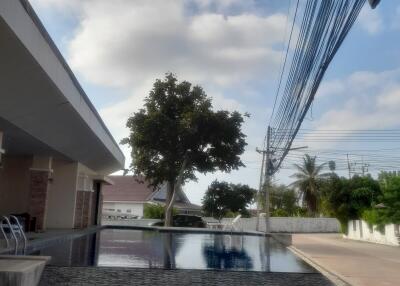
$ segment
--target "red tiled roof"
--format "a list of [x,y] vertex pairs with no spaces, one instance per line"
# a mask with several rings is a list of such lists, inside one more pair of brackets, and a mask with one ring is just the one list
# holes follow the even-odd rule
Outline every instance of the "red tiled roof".
[[[148,187],[148,182],[144,181],[144,178],[140,176],[133,176],[129,175],[125,176],[108,176],[114,183],[114,185],[103,185],[103,197],[104,201],[147,201],[153,191],[152,187]],[[141,182],[136,181],[140,180]]]
[[[152,187],[148,187],[148,182],[146,182],[142,176],[136,176],[129,175],[125,176],[109,176],[110,180],[115,184],[111,185],[103,185],[103,201],[113,201],[130,202],[134,201],[139,202],[151,201],[155,203],[159,203],[164,204],[163,200],[159,201],[154,199],[151,195],[154,191]],[[184,194],[182,194],[181,201],[176,201],[174,204],[175,207],[179,209],[195,209],[199,210],[202,208],[200,206],[193,204],[188,200]],[[164,201],[165,199],[165,193],[164,195]],[[162,191],[162,188],[159,190]],[[159,197],[163,197],[162,195]]]

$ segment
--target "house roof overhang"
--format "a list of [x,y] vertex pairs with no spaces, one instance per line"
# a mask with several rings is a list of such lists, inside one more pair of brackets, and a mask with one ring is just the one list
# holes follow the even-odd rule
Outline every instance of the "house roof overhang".
[[124,155],[80,85],[69,67],[43,26],[30,5],[26,0],[1,0],[0,5],[0,130],[4,132],[3,147],[7,154],[35,154],[60,157],[82,163],[100,174],[107,174],[124,168]]

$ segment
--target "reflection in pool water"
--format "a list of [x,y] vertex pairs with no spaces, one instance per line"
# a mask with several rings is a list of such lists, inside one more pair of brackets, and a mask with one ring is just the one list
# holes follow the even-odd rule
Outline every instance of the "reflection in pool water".
[[97,233],[57,243],[31,254],[52,255],[51,264],[67,266],[106,266],[152,268],[179,269],[218,269],[250,271],[297,272],[314,272],[316,271],[294,255],[282,245],[273,239],[259,236],[192,233],[159,232],[155,231],[110,229],[104,229]]
[[[203,246],[203,254],[207,264],[207,268],[216,269],[252,269],[253,265],[252,258],[249,256],[244,248],[243,241],[243,236],[232,237],[219,235],[214,237],[213,241],[207,241]],[[231,243],[237,241],[239,243]]]

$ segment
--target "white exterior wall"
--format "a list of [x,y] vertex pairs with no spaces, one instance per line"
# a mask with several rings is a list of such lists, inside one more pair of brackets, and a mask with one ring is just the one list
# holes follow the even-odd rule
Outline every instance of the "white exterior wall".
[[[140,202],[104,202],[103,205],[103,215],[130,215],[134,216],[143,217],[143,215],[144,203]],[[113,211],[109,210],[111,209],[115,210]],[[120,210],[120,212],[117,211]]]
[[53,160],[53,172],[52,177],[53,179],[49,187],[46,220],[46,224],[47,228],[73,228],[74,224],[74,219],[76,195],[77,184],[78,164],[60,160]]
[[93,180],[92,176],[98,175],[94,171],[80,163],[60,160],[53,160],[53,172],[52,177],[53,179],[49,187],[46,220],[46,228],[73,228],[75,221],[75,214],[77,191],[84,191],[93,192]]
[[368,224],[364,221],[360,220],[352,220],[348,222],[348,234],[343,236],[350,239],[372,242],[382,244],[399,246],[399,239],[396,235],[395,229],[395,225],[393,224],[386,225],[384,234],[377,230],[375,226],[371,229]]

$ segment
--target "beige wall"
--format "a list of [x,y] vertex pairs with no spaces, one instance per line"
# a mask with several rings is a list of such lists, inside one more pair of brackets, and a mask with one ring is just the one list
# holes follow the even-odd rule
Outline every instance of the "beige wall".
[[53,170],[52,181],[49,188],[46,221],[47,228],[72,228],[74,224],[75,201],[76,197],[76,192],[78,168],[78,163],[59,160],[53,160]]
[[[52,169],[51,180],[49,184],[47,198],[47,208],[45,220],[46,228],[50,229],[55,228],[74,228],[76,201],[78,186],[78,180],[79,176],[85,176],[87,179],[88,192],[92,191],[93,180],[92,178],[97,174],[80,163],[56,159],[52,159]],[[2,166],[0,169],[0,215],[5,214],[29,212],[30,192],[30,169],[35,165],[32,156],[9,156],[5,155]],[[90,209],[88,213],[92,214]]]
[[28,212],[29,198],[30,194],[29,189],[30,168],[32,164],[32,156],[21,156],[9,157],[4,154],[2,167],[0,167],[0,214],[21,213]]

